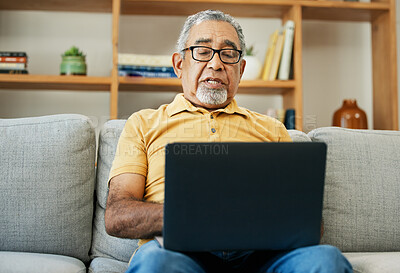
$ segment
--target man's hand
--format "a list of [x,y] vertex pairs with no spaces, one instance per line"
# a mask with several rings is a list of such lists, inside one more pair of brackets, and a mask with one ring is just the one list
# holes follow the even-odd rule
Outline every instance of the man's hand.
[[157,235],[161,235],[163,223],[163,204],[152,203],[143,201],[145,185],[145,177],[139,174],[127,173],[116,176],[111,179],[105,215],[105,222],[106,232],[110,235],[123,238],[140,239],[144,239],[151,238]]

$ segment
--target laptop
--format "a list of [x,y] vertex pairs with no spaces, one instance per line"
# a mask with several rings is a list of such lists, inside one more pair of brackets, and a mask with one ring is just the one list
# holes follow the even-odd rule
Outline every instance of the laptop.
[[233,250],[289,250],[301,247],[319,244],[322,213],[326,155],[326,144],[297,142],[293,143],[239,143],[174,143],[166,145],[165,189],[163,245],[166,249],[187,252]]

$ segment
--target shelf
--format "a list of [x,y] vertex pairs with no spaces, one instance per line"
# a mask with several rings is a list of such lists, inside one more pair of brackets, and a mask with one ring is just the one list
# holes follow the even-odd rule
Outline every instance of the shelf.
[[[119,77],[119,91],[157,91],[182,92],[181,81],[175,78],[152,78],[130,77]],[[270,81],[257,80],[253,81],[242,81],[239,86],[238,94],[268,94],[272,95],[279,94],[283,94],[295,88],[295,84],[294,81]]]
[[314,20],[321,20],[344,21],[359,21],[370,22],[380,15],[390,10],[390,6],[389,3],[379,2],[364,3],[356,2],[347,2],[325,1],[301,1],[302,7],[303,19]]
[[205,9],[205,5],[209,9],[219,9],[236,17],[282,18],[294,5],[303,6],[303,19],[354,21],[370,21],[383,12],[388,11],[390,7],[388,3],[375,2],[371,3],[326,1],[294,0],[250,0],[246,1],[234,0],[160,0],[156,1],[152,0],[121,0],[121,14],[150,15],[189,15]]
[[239,89],[238,94],[258,94],[277,95],[281,95],[291,91],[295,88],[295,81],[291,80],[285,81],[271,81],[256,80],[252,81],[242,81],[239,85]]
[[225,12],[237,17],[252,17],[275,18],[281,18],[291,7],[296,1],[274,0],[264,1],[266,0],[249,0],[247,1],[233,0],[160,0],[156,1],[152,0],[121,0],[121,14],[150,15],[176,15],[180,16],[192,14],[205,9],[222,10]]
[[63,0],[42,0],[38,1],[24,0],[2,1],[0,3],[0,10],[28,10],[51,11],[59,11],[92,12],[103,12],[110,13],[112,9],[112,0],[71,0],[67,1]]
[[[77,76],[62,76],[40,75],[14,75],[4,74],[0,76],[0,89],[10,89],[33,90],[37,89],[50,90],[72,90],[105,91],[109,91],[111,83],[111,77]],[[130,77],[119,77],[119,91],[157,91],[182,92],[181,80],[173,78],[152,78]],[[296,87],[293,81],[270,81],[256,80],[254,81],[242,81],[239,86],[239,93],[246,94],[283,94]]]
[[[388,11],[390,7],[389,3],[381,2],[362,3],[358,2],[321,1],[303,0],[249,0],[247,1],[237,0],[135,0],[121,0],[121,14],[152,15],[173,15],[184,16],[206,9],[220,9],[234,16],[241,17],[282,18],[284,14],[294,6],[302,6],[303,19],[324,20],[357,21],[371,21],[382,13]],[[16,0],[12,1],[0,1],[0,10],[26,10],[59,11],[94,12],[99,12],[112,13],[112,0],[72,0],[68,1],[62,0],[42,0],[38,1],[22,0]]]
[[155,78],[133,77],[119,77],[119,91],[159,91],[182,92],[181,82],[180,79],[174,78]]
[[92,91],[110,91],[111,81],[110,77],[77,76],[39,75],[20,75],[0,74],[0,89],[11,89],[32,90],[36,89],[45,90],[69,90]]

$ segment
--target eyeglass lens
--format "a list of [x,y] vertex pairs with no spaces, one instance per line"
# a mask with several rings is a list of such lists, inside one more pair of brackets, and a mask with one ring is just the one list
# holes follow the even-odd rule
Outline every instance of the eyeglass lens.
[[[212,58],[214,54],[214,50],[210,48],[204,47],[194,47],[193,50],[193,57],[195,60],[202,61],[210,61]],[[238,51],[234,49],[221,49],[223,50],[219,50],[219,56],[222,62],[229,63],[235,63],[239,61],[240,55],[239,51]]]

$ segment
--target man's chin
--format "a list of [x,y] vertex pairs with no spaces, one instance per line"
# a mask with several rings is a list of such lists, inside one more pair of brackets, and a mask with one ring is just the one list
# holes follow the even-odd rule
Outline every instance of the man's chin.
[[196,96],[199,102],[208,108],[219,108],[227,105],[227,90],[225,89],[213,89],[199,88],[196,93]]

